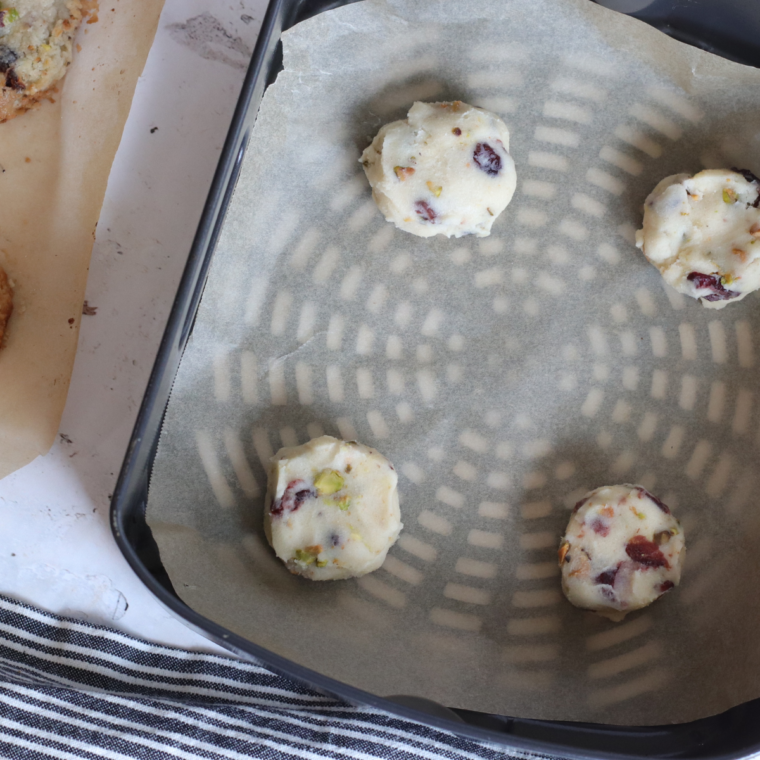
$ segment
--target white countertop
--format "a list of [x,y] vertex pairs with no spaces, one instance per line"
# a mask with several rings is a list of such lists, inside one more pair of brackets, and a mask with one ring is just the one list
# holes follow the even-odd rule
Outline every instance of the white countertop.
[[110,499],[170,309],[180,279],[267,4],[266,0],[166,0],[154,43],[137,88],[128,121],[113,166],[98,227],[85,299],[98,312],[83,318],[70,392],[57,440],[51,451],[0,482],[0,526],[4,538],[0,552],[0,592],[49,610],[108,625],[151,640],[184,647],[222,651],[166,612],[132,572],[112,538],[109,521]]

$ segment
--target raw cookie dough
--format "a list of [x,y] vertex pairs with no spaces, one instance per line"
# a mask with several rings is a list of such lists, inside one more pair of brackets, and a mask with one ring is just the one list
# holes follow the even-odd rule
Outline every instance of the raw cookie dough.
[[0,12],[0,75],[4,77],[0,91],[0,121],[5,121],[32,107],[53,88],[64,75],[72,59],[74,37],[83,17],[83,7],[92,4],[86,0],[12,0],[2,4],[3,8]]
[[8,321],[11,315],[13,308],[13,291],[6,273],[0,265],[0,350],[3,346],[3,342]]
[[682,528],[667,506],[641,486],[625,484],[598,488],[585,495],[575,506],[559,550],[559,563],[561,570],[563,592],[573,605],[596,612],[615,621],[622,620],[627,613],[647,606],[679,583],[685,555],[685,540]]
[[291,572],[315,580],[335,580],[364,575],[380,567],[402,528],[397,490],[397,474],[389,461],[375,450],[354,441],[345,442],[326,435],[300,446],[280,449],[271,461],[265,507],[265,531],[270,544]]
[[760,181],[748,170],[705,170],[694,175],[680,174],[664,178],[645,201],[643,228],[636,233],[636,244],[659,271],[667,283],[681,293],[701,300],[704,306],[716,309],[740,300],[760,286]]
[[460,237],[465,235],[488,236],[494,221],[510,202],[516,186],[515,164],[509,153],[509,130],[501,119],[488,111],[457,101],[430,104],[415,102],[406,119],[390,123],[382,127],[361,158],[376,204],[387,220],[403,230],[422,237],[437,235]]

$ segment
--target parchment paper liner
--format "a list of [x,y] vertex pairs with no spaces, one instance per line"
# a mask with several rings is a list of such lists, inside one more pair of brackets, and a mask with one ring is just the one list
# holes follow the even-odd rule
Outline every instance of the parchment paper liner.
[[164,0],[103,0],[96,23],[85,24],[76,38],[80,47],[54,101],[0,126],[0,262],[15,285],[14,311],[7,332],[7,342],[0,355],[0,479],[47,451],[53,443],[66,399],[76,348],[87,275],[96,226],[110,170],[129,111],[136,82],[145,64]]
[[[688,721],[760,696],[757,585],[758,577],[756,338],[760,315],[756,296],[716,313],[665,289],[658,274],[631,245],[644,198],[658,180],[669,173],[738,165],[759,171],[760,73],[679,44],[640,23],[582,0],[367,1],[310,19],[285,35],[285,70],[266,95],[215,258],[190,345],[179,371],[153,474],[148,517],[174,587],[193,609],[283,656],[376,694],[417,694],[454,707],[533,718],[643,724]],[[510,127],[519,180],[515,199],[486,240],[415,239],[381,220],[356,160],[381,123],[403,116],[413,101],[456,98],[501,112]],[[305,440],[324,431],[376,445],[400,470],[405,531],[383,569],[359,581],[315,585],[289,575],[264,543],[261,522],[265,461],[281,445]],[[617,625],[573,608],[561,598],[555,552],[572,503],[588,488],[613,482],[640,482],[668,502],[687,529],[688,556],[683,585],[649,609]]]

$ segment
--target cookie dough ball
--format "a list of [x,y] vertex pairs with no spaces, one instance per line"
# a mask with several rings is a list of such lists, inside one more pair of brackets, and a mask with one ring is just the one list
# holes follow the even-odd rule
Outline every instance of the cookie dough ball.
[[509,132],[502,119],[487,111],[456,101],[430,104],[418,102],[409,110],[407,119],[385,125],[362,155],[362,161],[376,204],[387,220],[403,230],[422,237],[437,235],[460,237],[465,235],[488,236],[494,221],[510,202],[516,186],[515,164],[509,153]]
[[685,555],[685,541],[682,528],[665,504],[640,486],[625,484],[598,488],[585,495],[575,506],[559,551],[563,590],[568,600],[577,607],[595,611],[618,622],[629,612],[646,607],[679,583]]
[[72,59],[74,36],[82,20],[84,4],[82,0],[15,0],[4,4],[0,13],[0,76],[4,76],[4,85],[0,90],[0,121],[5,121],[34,106],[64,75]]
[[270,544],[291,572],[315,580],[335,580],[365,575],[380,567],[402,528],[397,490],[397,474],[389,461],[375,450],[353,441],[347,442],[323,435],[301,446],[280,449],[271,461],[265,507],[265,531]]
[[636,243],[646,257],[660,272],[667,283],[683,294],[700,299],[704,306],[716,309],[740,300],[760,286],[760,180],[748,170],[705,170],[694,175],[682,174],[667,177],[658,184],[645,202],[643,228],[636,233]]
[[0,268],[0,349],[2,348],[7,324],[13,309],[13,292],[7,274],[1,266]]

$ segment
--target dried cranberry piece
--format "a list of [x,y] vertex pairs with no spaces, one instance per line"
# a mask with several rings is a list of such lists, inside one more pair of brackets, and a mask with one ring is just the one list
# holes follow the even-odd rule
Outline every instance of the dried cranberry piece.
[[591,525],[592,530],[603,537],[607,537],[610,531],[610,526],[606,524],[600,519],[596,518]]
[[666,580],[660,585],[658,590],[660,594],[663,594],[675,587],[674,581]]
[[473,158],[476,164],[479,168],[490,176],[496,176],[499,172],[501,168],[501,159],[497,152],[487,143],[477,143],[473,154]]
[[614,591],[610,586],[602,585],[600,590],[602,595],[610,602],[616,602],[616,595]]
[[0,72],[5,73],[13,66],[18,59],[18,54],[8,47],[4,45],[0,45]]
[[5,85],[8,87],[18,91],[25,89],[25,85],[21,81],[16,73],[15,69],[11,68],[7,70],[5,78]]
[[756,208],[760,207],[760,179],[754,173],[749,170],[732,167],[731,171],[735,172],[743,176],[748,182],[756,184],[758,188],[758,194],[756,199],[751,205]]
[[595,582],[596,583],[601,585],[614,586],[615,580],[618,572],[618,568],[613,568],[603,572],[596,577]]
[[717,286],[722,287],[719,279],[717,276],[696,272],[692,272],[687,276],[687,280],[695,283],[695,287],[702,289],[707,289]]
[[317,498],[317,492],[311,489],[307,488],[296,492],[294,500],[294,505],[293,510],[297,509],[301,506],[304,501],[310,498]]
[[723,285],[720,278],[716,275],[711,275],[698,272],[691,272],[687,277],[688,281],[693,282],[698,290],[711,290],[712,292],[708,295],[699,297],[711,302],[731,299],[740,296],[738,292],[727,290]]
[[589,497],[584,497],[584,498],[578,501],[573,508],[573,513],[576,513],[589,499]]
[[745,169],[740,169],[732,166],[731,171],[742,175],[748,182],[752,183],[756,183],[760,184],[760,179],[754,173],[749,170]]
[[628,543],[626,547],[626,552],[629,557],[636,562],[647,567],[655,568],[660,567],[670,568],[667,560],[661,551],[654,542],[650,541],[643,536],[637,535],[632,538]]
[[421,200],[414,203],[415,211],[422,221],[429,222],[435,222],[437,215],[436,213],[426,201]]
[[647,497],[653,501],[663,512],[667,514],[671,514],[669,507],[663,502],[643,487],[638,487],[639,494],[643,497]]
[[269,511],[272,516],[279,516],[287,512],[291,512],[295,511],[308,499],[313,498],[317,498],[317,494],[305,481],[298,479],[290,482],[280,498],[273,501]]

